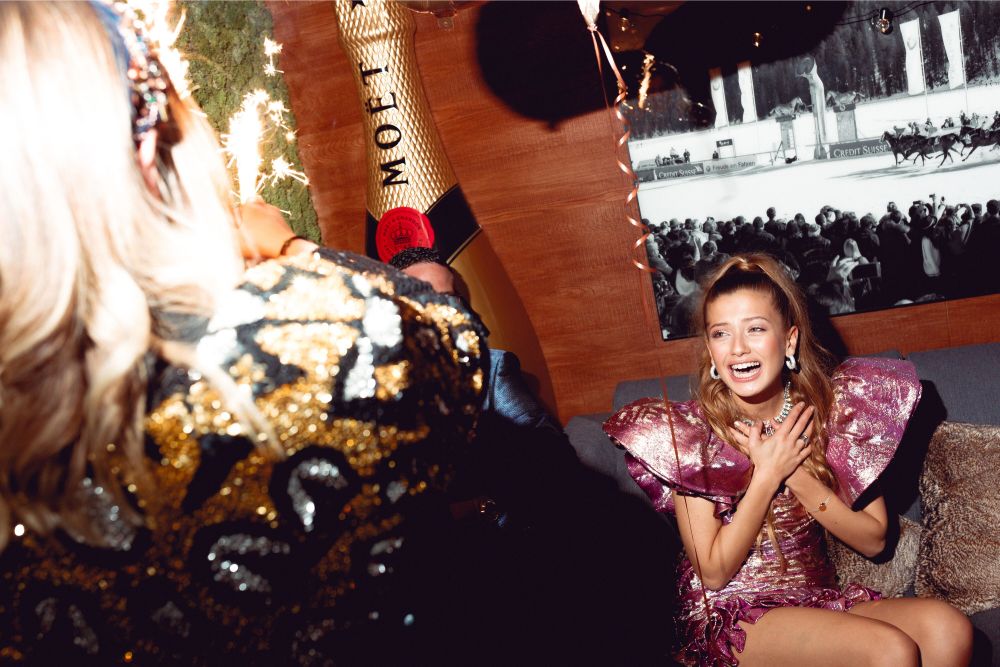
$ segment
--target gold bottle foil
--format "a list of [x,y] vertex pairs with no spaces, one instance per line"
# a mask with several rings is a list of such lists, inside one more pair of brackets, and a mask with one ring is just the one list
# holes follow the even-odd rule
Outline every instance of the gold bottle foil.
[[362,103],[368,161],[368,209],[376,220],[393,208],[405,206],[424,212],[431,208],[457,181],[443,148],[424,94],[419,73],[413,56],[415,24],[412,12],[394,2],[382,0],[336,0],[340,42],[349,59]]

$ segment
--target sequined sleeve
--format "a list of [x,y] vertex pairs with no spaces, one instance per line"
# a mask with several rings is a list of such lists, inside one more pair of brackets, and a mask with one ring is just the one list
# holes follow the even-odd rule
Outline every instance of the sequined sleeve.
[[704,419],[696,402],[669,403],[669,411],[660,398],[646,398],[629,404],[613,415],[604,424],[604,430],[613,441],[627,451],[627,466],[630,474],[659,510],[673,511],[673,503],[669,491],[702,497],[716,503],[716,512],[720,514],[731,509],[749,486],[751,471],[749,460],[714,434]]
[[[13,656],[33,664],[78,663],[216,664],[236,659],[245,664],[315,664],[359,658],[378,664],[400,664],[403,638],[414,623],[429,623],[422,605],[432,598],[411,593],[423,584],[419,542],[442,513],[441,496],[457,453],[468,444],[480,403],[488,353],[481,324],[457,299],[442,295],[380,263],[345,253],[323,251],[258,265],[247,272],[245,284],[218,303],[213,319],[189,327],[200,358],[236,383],[229,396],[219,391],[219,372],[209,377],[159,361],[151,364],[145,448],[151,483],[127,486],[144,523],[125,523],[118,499],[87,478],[78,498],[108,543],[94,546],[60,530],[49,539],[25,532],[0,555],[0,623],[5,629],[0,659]],[[280,456],[251,441],[238,414],[240,398],[253,404],[260,433],[274,435]]]
[[921,395],[921,387],[913,364],[902,360],[871,358],[851,358],[839,366],[833,374],[834,404],[827,426],[828,434],[827,460],[839,483],[838,494],[845,503],[852,505],[883,472],[893,457]]

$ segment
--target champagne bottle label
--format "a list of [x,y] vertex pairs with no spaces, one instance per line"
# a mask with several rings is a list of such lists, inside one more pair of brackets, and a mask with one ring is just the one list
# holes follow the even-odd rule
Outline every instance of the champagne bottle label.
[[436,247],[443,258],[450,263],[480,231],[443,149],[424,94],[414,56],[415,23],[410,11],[390,0],[337,0],[335,4],[341,44],[351,63],[361,102],[368,167],[366,234],[366,253],[387,262],[399,250],[414,246]]

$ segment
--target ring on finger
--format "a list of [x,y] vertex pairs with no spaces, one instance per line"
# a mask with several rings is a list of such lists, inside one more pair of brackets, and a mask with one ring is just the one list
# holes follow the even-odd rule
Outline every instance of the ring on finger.
[[801,434],[797,439],[802,441],[803,445],[807,445],[809,441],[809,436],[805,435],[806,434]]

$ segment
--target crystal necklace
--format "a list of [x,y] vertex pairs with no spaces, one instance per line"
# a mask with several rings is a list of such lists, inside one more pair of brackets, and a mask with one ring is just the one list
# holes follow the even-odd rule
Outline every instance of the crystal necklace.
[[[781,424],[788,416],[792,408],[792,404],[790,396],[790,382],[786,382],[783,391],[783,402],[782,407],[778,415],[774,418],[773,422],[766,420],[763,421],[763,436],[772,436],[776,429],[775,424]],[[748,426],[753,426],[753,420],[741,417],[740,421]]]

